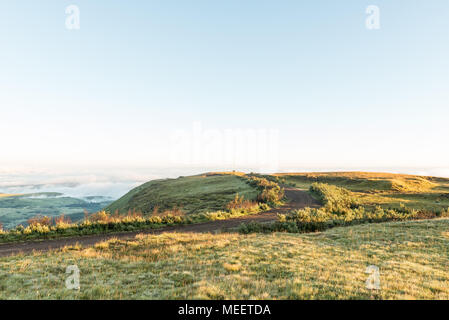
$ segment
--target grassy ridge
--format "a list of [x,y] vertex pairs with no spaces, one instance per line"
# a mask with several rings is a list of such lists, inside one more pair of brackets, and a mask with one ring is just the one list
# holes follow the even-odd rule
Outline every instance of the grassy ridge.
[[401,221],[417,219],[429,219],[443,217],[449,217],[449,207],[445,209],[427,210],[418,210],[402,205],[398,208],[384,208],[380,206],[373,208],[361,205],[354,193],[346,189],[339,187],[322,183],[313,183],[310,188],[310,192],[320,200],[323,206],[320,208],[306,208],[292,211],[286,214],[278,215],[278,221],[270,223],[254,223],[242,224],[239,228],[240,232],[246,234],[256,232],[261,232],[266,233],[283,231],[284,232],[299,233],[320,231],[339,226],[346,226],[367,223],[376,223],[390,221]]
[[418,210],[440,210],[449,207],[449,179],[442,178],[397,174],[361,172],[330,172],[328,173],[295,173],[277,174],[276,176],[282,179],[287,183],[301,189],[308,190],[313,183],[323,183],[338,186],[352,191],[362,205],[374,208],[377,204],[385,208],[400,208],[402,203],[411,208]]
[[352,191],[361,192],[380,192],[385,191],[408,192],[421,192],[428,191],[434,188],[442,187],[445,188],[449,186],[449,179],[411,175],[386,173],[356,172],[319,172],[315,173],[294,173],[276,174],[275,176],[283,178],[288,182],[307,188],[313,183],[318,182],[331,184],[346,188]]
[[248,200],[256,200],[258,192],[255,188],[246,183],[246,180],[235,174],[205,174],[196,176],[182,177],[175,179],[154,180],[144,184],[132,190],[127,194],[104,209],[113,213],[117,211],[120,213],[127,213],[130,209],[144,213],[152,213],[156,207],[161,211],[170,210],[176,207],[181,209],[187,214],[207,212],[221,210],[238,194]]
[[[133,241],[112,240],[98,245],[94,248],[68,248],[62,251],[4,258],[0,258],[0,299],[218,299],[449,299],[449,275],[447,271],[449,232],[449,219],[444,219],[372,224],[332,229],[321,233],[305,234],[288,234],[284,233],[240,235],[236,234],[165,234],[157,236],[139,236]],[[66,267],[74,264],[79,267],[81,287],[79,291],[65,289]],[[366,289],[365,284],[368,276],[365,272],[369,265],[376,265],[380,270],[380,290],[374,293]]]

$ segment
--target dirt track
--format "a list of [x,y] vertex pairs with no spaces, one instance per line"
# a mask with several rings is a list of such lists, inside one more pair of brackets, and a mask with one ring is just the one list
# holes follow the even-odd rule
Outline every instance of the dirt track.
[[237,227],[242,223],[253,222],[266,222],[275,220],[278,213],[285,213],[291,210],[307,207],[314,207],[319,206],[318,202],[314,199],[306,192],[292,188],[285,188],[285,192],[288,202],[285,206],[267,211],[259,214],[224,220],[219,220],[196,224],[175,226],[158,229],[157,230],[151,229],[135,232],[117,233],[67,238],[62,238],[53,240],[35,241],[31,242],[3,244],[0,245],[0,256],[7,256],[22,253],[29,253],[35,251],[46,251],[72,245],[91,246],[95,244],[112,238],[125,239],[132,239],[138,234],[159,234],[167,232],[215,232]]

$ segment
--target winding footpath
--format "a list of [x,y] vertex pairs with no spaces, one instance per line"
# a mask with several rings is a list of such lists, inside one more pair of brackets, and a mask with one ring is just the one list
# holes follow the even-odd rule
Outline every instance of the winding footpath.
[[281,207],[257,214],[223,220],[219,220],[195,224],[174,226],[157,229],[149,229],[132,232],[115,233],[65,238],[61,238],[52,240],[32,241],[17,243],[0,244],[0,257],[14,255],[22,253],[30,253],[34,251],[47,251],[62,248],[66,246],[70,246],[79,245],[85,247],[92,246],[98,243],[114,238],[122,240],[134,239],[137,234],[159,234],[171,232],[187,233],[185,232],[212,233],[221,231],[238,227],[241,223],[258,222],[268,222],[276,220],[277,214],[284,213],[297,209],[308,207],[318,207],[319,203],[306,192],[293,188],[285,187],[285,195],[288,200],[287,204]]

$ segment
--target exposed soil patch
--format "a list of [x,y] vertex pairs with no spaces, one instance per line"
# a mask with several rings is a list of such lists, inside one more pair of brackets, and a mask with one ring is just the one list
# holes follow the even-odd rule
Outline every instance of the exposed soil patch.
[[311,197],[309,193],[293,188],[285,187],[285,192],[288,202],[285,206],[267,211],[259,214],[245,216],[231,219],[206,222],[197,224],[173,226],[155,230],[149,229],[135,232],[117,233],[100,235],[84,236],[51,240],[4,244],[0,244],[0,256],[7,256],[22,253],[29,253],[35,251],[46,251],[74,245],[91,246],[95,244],[112,238],[125,239],[131,239],[140,234],[159,234],[169,232],[214,232],[238,227],[241,223],[256,222],[267,222],[275,220],[278,213],[285,213],[289,211],[306,207],[319,207],[318,201]]

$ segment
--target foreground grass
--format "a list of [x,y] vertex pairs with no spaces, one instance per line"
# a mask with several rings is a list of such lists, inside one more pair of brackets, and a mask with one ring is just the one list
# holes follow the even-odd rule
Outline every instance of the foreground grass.
[[[112,240],[98,245],[94,248],[67,248],[61,251],[0,259],[0,299],[216,299],[449,299],[449,219],[437,219],[420,221],[373,224],[331,229],[321,233],[305,234],[288,234],[284,233],[240,235],[236,234],[165,234],[157,236],[139,236],[133,241]],[[365,282],[368,276],[365,272],[368,265],[377,265],[380,270],[381,291],[373,293],[365,288]],[[79,267],[81,275],[81,287],[79,291],[65,289],[66,267],[74,264]]]

